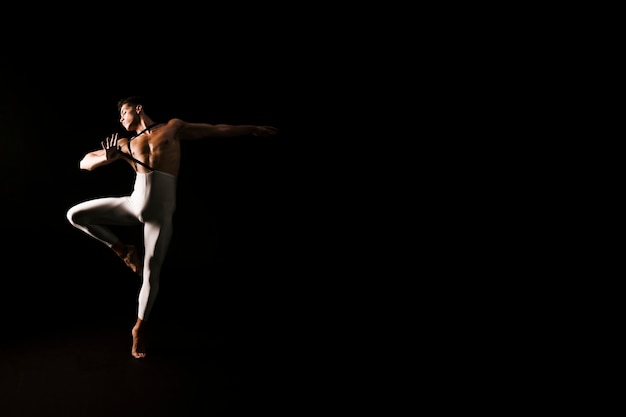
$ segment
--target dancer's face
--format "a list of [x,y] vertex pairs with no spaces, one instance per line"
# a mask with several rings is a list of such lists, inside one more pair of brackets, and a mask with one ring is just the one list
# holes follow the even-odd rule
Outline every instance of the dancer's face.
[[141,105],[134,107],[125,103],[120,109],[120,122],[124,128],[128,131],[135,131],[140,121],[139,114],[141,110]]

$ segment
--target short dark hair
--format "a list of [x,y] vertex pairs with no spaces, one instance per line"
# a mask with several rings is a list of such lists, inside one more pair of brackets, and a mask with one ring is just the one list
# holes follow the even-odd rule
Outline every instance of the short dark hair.
[[130,105],[134,108],[138,105],[143,105],[145,100],[142,96],[129,96],[127,97],[119,100],[117,104],[118,113],[120,111],[122,106],[126,105]]

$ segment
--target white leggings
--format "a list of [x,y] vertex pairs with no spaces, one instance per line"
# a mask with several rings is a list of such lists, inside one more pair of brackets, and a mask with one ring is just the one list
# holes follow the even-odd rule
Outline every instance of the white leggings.
[[144,255],[142,283],[138,298],[138,317],[143,320],[147,320],[158,293],[161,268],[172,236],[172,222],[176,204],[176,195],[177,177],[160,171],[154,171],[147,173],[137,173],[133,190],[129,196],[97,198],[80,203],[67,210],[67,219],[75,227],[110,247],[119,239],[108,225],[122,226],[143,225]]

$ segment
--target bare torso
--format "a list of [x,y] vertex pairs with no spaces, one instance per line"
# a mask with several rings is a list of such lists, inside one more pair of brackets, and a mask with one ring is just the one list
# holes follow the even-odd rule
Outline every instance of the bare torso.
[[[128,144],[129,139],[120,139],[120,150],[135,159],[149,166],[155,170],[161,171],[176,176],[179,174],[181,152],[180,143],[177,137],[177,127],[175,122],[171,120],[168,123],[160,124],[140,135],[130,139],[130,151]],[[127,158],[127,162],[139,173],[145,173],[150,172],[150,169]]]

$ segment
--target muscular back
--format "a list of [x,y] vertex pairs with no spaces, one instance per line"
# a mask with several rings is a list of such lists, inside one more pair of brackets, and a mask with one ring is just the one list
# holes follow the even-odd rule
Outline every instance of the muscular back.
[[[128,139],[124,140],[120,140],[121,151],[131,156],[135,159],[146,164],[156,170],[177,176],[179,172],[181,152],[180,143],[178,139],[178,131],[181,125],[181,121],[173,119],[166,123],[157,125],[149,131],[130,139],[130,146],[128,146]],[[128,161],[138,173],[146,173],[151,170],[129,159]]]

